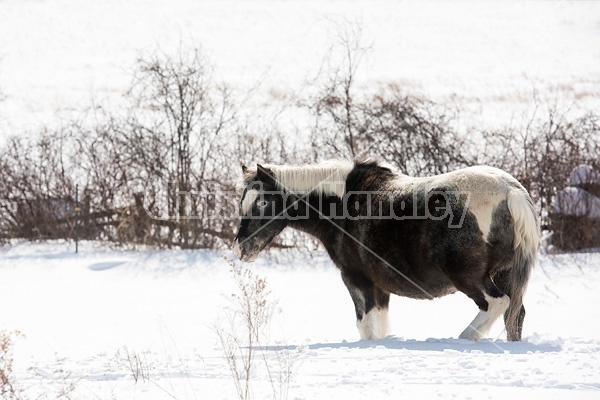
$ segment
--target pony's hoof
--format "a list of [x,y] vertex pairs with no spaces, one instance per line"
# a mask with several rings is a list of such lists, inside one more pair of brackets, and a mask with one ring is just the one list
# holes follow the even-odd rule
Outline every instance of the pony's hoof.
[[459,335],[459,339],[464,339],[478,342],[481,338],[481,337],[480,333],[476,330],[470,327],[468,327]]

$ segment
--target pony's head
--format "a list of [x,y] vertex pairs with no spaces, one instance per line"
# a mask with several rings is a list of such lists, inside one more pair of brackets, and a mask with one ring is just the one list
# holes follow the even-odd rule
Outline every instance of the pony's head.
[[260,251],[266,247],[287,225],[287,220],[284,215],[285,206],[287,197],[284,191],[280,189],[273,172],[270,168],[258,164],[256,169],[242,166],[244,189],[241,200],[241,212],[242,216],[241,223],[233,244],[234,252],[241,261],[250,262],[256,260]]
[[243,261],[254,261],[257,257],[259,252],[264,248],[292,221],[304,220],[308,215],[309,207],[307,201],[309,195],[320,195],[344,197],[346,178],[355,165],[351,162],[340,160],[332,160],[315,165],[293,166],[267,165],[259,165],[255,168],[242,167],[244,190],[241,201],[242,220],[236,237],[233,244],[234,250],[239,259]]

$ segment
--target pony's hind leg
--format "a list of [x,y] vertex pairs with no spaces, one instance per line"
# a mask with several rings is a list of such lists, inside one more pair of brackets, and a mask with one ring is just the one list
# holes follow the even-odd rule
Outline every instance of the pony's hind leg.
[[460,335],[458,338],[478,341],[487,334],[495,321],[509,308],[510,298],[500,290],[498,288],[489,277],[487,277],[482,288],[459,289],[469,296],[479,307],[480,311],[474,319]]
[[[508,341],[520,341],[521,339],[524,319],[526,314],[524,305],[522,304],[511,304],[504,314],[504,319]],[[509,270],[502,270],[496,274],[493,278],[495,284],[510,297],[512,296],[510,285],[510,277]],[[516,312],[511,315],[510,310],[514,307],[518,307],[518,313]],[[511,320],[512,317],[515,320]]]
[[390,294],[373,285],[371,281],[363,275],[359,273],[354,273],[342,272],[342,278],[349,292],[354,303],[357,321],[356,323],[361,339],[366,340],[381,339],[386,337],[389,330],[388,311]]

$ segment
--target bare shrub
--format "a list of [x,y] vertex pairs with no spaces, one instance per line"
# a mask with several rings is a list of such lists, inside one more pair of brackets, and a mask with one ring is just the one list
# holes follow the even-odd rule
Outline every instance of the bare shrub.
[[12,352],[13,348],[13,336],[20,336],[19,332],[8,333],[0,330],[0,394],[2,399],[11,400],[17,400],[21,399],[20,392],[16,387],[15,378],[13,375],[13,356]]
[[[50,381],[45,383],[40,387],[25,388],[18,382],[13,374],[13,353],[14,339],[23,336],[19,331],[11,332],[0,331],[0,398],[4,400],[21,400],[33,398],[39,399],[62,399],[69,400],[73,399],[72,395],[76,388],[76,382],[71,378],[71,374],[59,367],[54,370],[54,378]],[[34,368],[29,368],[28,371],[41,378],[42,375]]]
[[267,288],[266,280],[254,275],[250,269],[236,267],[233,261],[225,259],[231,266],[234,280],[236,284],[236,293],[231,294],[231,305],[227,317],[229,323],[227,327],[217,326],[215,328],[221,343],[233,380],[239,399],[250,399],[251,375],[255,358],[256,348],[260,343],[263,334],[270,322],[274,309],[274,305],[269,299],[270,292]]
[[81,196],[80,237],[167,247],[201,248],[222,246],[233,238],[236,204],[234,178],[230,172],[231,160],[239,159],[232,150],[227,136],[234,137],[238,128],[234,126],[236,111],[230,89],[214,80],[210,65],[198,49],[182,50],[173,56],[159,51],[144,55],[138,60],[134,82],[128,94],[130,105],[124,118],[117,114],[100,116],[100,122],[82,123],[75,121],[64,128],[43,131],[34,140],[15,136],[0,152],[0,172],[5,178],[0,183],[0,237],[21,237],[30,239],[73,238],[75,185],[79,183]]
[[289,394],[290,386],[298,365],[305,353],[306,346],[293,347],[284,343],[274,352],[277,362],[277,371],[272,371],[271,362],[267,357],[267,352],[263,347],[262,351],[263,359],[266,365],[274,399],[280,399],[284,400],[289,398]]
[[469,143],[452,129],[451,122],[453,117],[448,109],[428,101],[404,95],[398,86],[390,86],[361,107],[362,135],[361,140],[362,146],[366,149],[373,143],[377,143],[374,150],[381,158],[397,166],[402,172],[415,176],[442,173],[471,164],[468,154]]
[[150,382],[150,366],[145,353],[139,353],[134,350],[130,351],[128,347],[124,345],[123,349],[124,355],[122,355],[120,350],[116,352],[115,359],[117,364],[127,369],[136,383],[141,380],[145,383]]
[[[134,83],[128,94],[133,104],[123,135],[123,149],[135,175],[129,178],[138,179],[142,185],[162,185],[167,197],[163,199],[152,198],[153,206],[173,224],[166,224],[170,241],[182,247],[212,247],[220,231],[228,238],[216,218],[197,218],[203,214],[203,193],[232,190],[233,186],[224,187],[222,166],[215,163],[226,141],[222,137],[233,125],[236,113],[229,88],[214,79],[211,66],[198,48],[187,50],[182,48],[174,57],[159,51],[139,58]],[[202,194],[198,197],[189,194],[193,192]]]
[[[33,398],[37,400],[53,400],[57,399],[68,400],[75,400],[74,394],[77,388],[78,379],[73,379],[71,373],[58,366],[53,371],[53,376],[52,380],[43,382],[45,383],[39,387],[37,387],[28,389],[26,399]],[[47,375],[46,373],[42,373],[35,368],[30,368],[29,371],[33,373],[38,379],[45,380]]]
[[567,184],[567,179],[572,170],[579,165],[586,164],[600,171],[600,142],[598,136],[600,125],[597,114],[590,113],[578,118],[570,118],[568,113],[557,110],[556,106],[551,106],[543,117],[534,116],[520,125],[497,129],[483,132],[487,147],[479,161],[499,167],[515,175],[528,190],[541,213],[544,224],[547,225],[552,204],[557,192]]
[[25,137],[12,137],[0,152],[0,171],[3,175],[0,185],[0,227],[8,237],[20,237],[29,239],[68,238],[72,227],[70,218],[75,203],[73,198],[75,186],[72,171],[72,160],[69,143],[72,133],[69,126],[52,131],[43,131],[31,138]]
[[391,84],[379,88],[378,92],[370,94],[364,90],[357,94],[356,77],[360,64],[371,47],[362,44],[362,32],[359,25],[342,25],[339,29],[338,45],[342,59],[335,68],[326,71],[315,84],[318,88],[307,104],[314,117],[314,125],[312,131],[312,147],[321,151],[319,157],[354,158],[372,157],[384,160],[398,167],[402,172],[412,175],[446,172],[454,168],[467,165],[471,162],[468,151],[470,144],[452,128],[454,114],[451,110],[418,97],[406,95],[398,85]]
[[273,399],[287,399],[289,392],[289,388],[294,368],[302,353],[302,348],[293,350],[284,346],[283,350],[276,353],[277,365],[268,357],[267,349],[262,346],[271,323],[272,316],[276,308],[276,302],[271,299],[271,293],[268,289],[267,281],[253,273],[250,269],[237,267],[233,261],[225,258],[232,269],[232,273],[236,286],[236,292],[230,296],[230,305],[227,309],[227,325],[220,324],[215,326],[215,330],[220,340],[223,351],[232,376],[238,398],[247,399],[251,398],[252,377],[257,367],[256,362],[257,354],[261,356],[272,389]]
[[[316,89],[316,94],[306,103],[315,116],[315,125],[313,129],[313,149],[316,144],[325,144],[336,157],[347,157],[351,159],[360,155],[361,148],[357,142],[358,136],[362,134],[358,125],[361,125],[360,118],[357,114],[360,108],[356,103],[355,88],[357,75],[362,61],[369,52],[372,47],[365,42],[361,24],[346,21],[335,25],[334,43],[326,60],[327,67],[315,80],[312,84]],[[323,139],[323,143],[316,143],[319,139]]]

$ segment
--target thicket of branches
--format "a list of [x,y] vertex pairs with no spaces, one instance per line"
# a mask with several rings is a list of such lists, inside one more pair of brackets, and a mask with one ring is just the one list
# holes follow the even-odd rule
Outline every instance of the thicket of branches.
[[[246,98],[216,79],[210,64],[197,49],[181,50],[173,55],[158,51],[141,57],[137,62],[133,82],[127,96],[129,105],[124,112],[94,116],[93,121],[83,118],[55,129],[44,130],[35,135],[11,137],[0,150],[0,238],[42,239],[78,237],[163,247],[214,248],[229,245],[238,222],[239,193],[235,190],[242,162],[313,162],[331,158],[375,157],[384,160],[410,175],[437,174],[472,164],[489,164],[503,169],[519,178],[530,191],[542,216],[548,217],[553,198],[575,166],[586,162],[600,171],[599,159],[600,149],[598,115],[591,113],[573,119],[556,108],[541,109],[525,123],[482,132],[482,140],[476,141],[454,127],[456,111],[406,93],[398,86],[388,85],[369,95],[356,88],[355,75],[365,48],[345,39],[342,67],[324,73],[307,96],[291,107],[303,110],[313,123],[305,134],[309,141],[289,140],[294,127],[281,127],[277,117],[245,113],[240,99]],[[293,244],[306,240],[290,237],[280,243]]]
[[215,80],[210,64],[198,49],[182,50],[173,55],[158,51],[143,56],[137,61],[133,83],[126,95],[129,105],[125,112],[92,116],[93,122],[83,118],[52,130],[44,130],[34,135],[11,137],[0,150],[0,238],[38,239],[69,238],[96,239],[164,247],[199,248],[213,248],[229,244],[233,237],[238,215],[236,186],[242,160],[258,159],[284,161],[286,151],[294,152],[282,139],[249,133],[248,117],[238,115],[241,104],[234,102],[231,88]]
[[547,222],[547,217],[551,214],[552,202],[557,192],[565,187],[568,177],[575,167],[585,164],[590,166],[596,171],[600,171],[600,121],[597,114],[590,112],[576,118],[569,118],[567,113],[562,112],[553,105],[542,111],[543,117],[534,117],[518,126],[511,126],[484,132],[485,144],[484,154],[480,157],[480,161],[502,168],[513,174],[528,189],[541,213],[543,222]]

